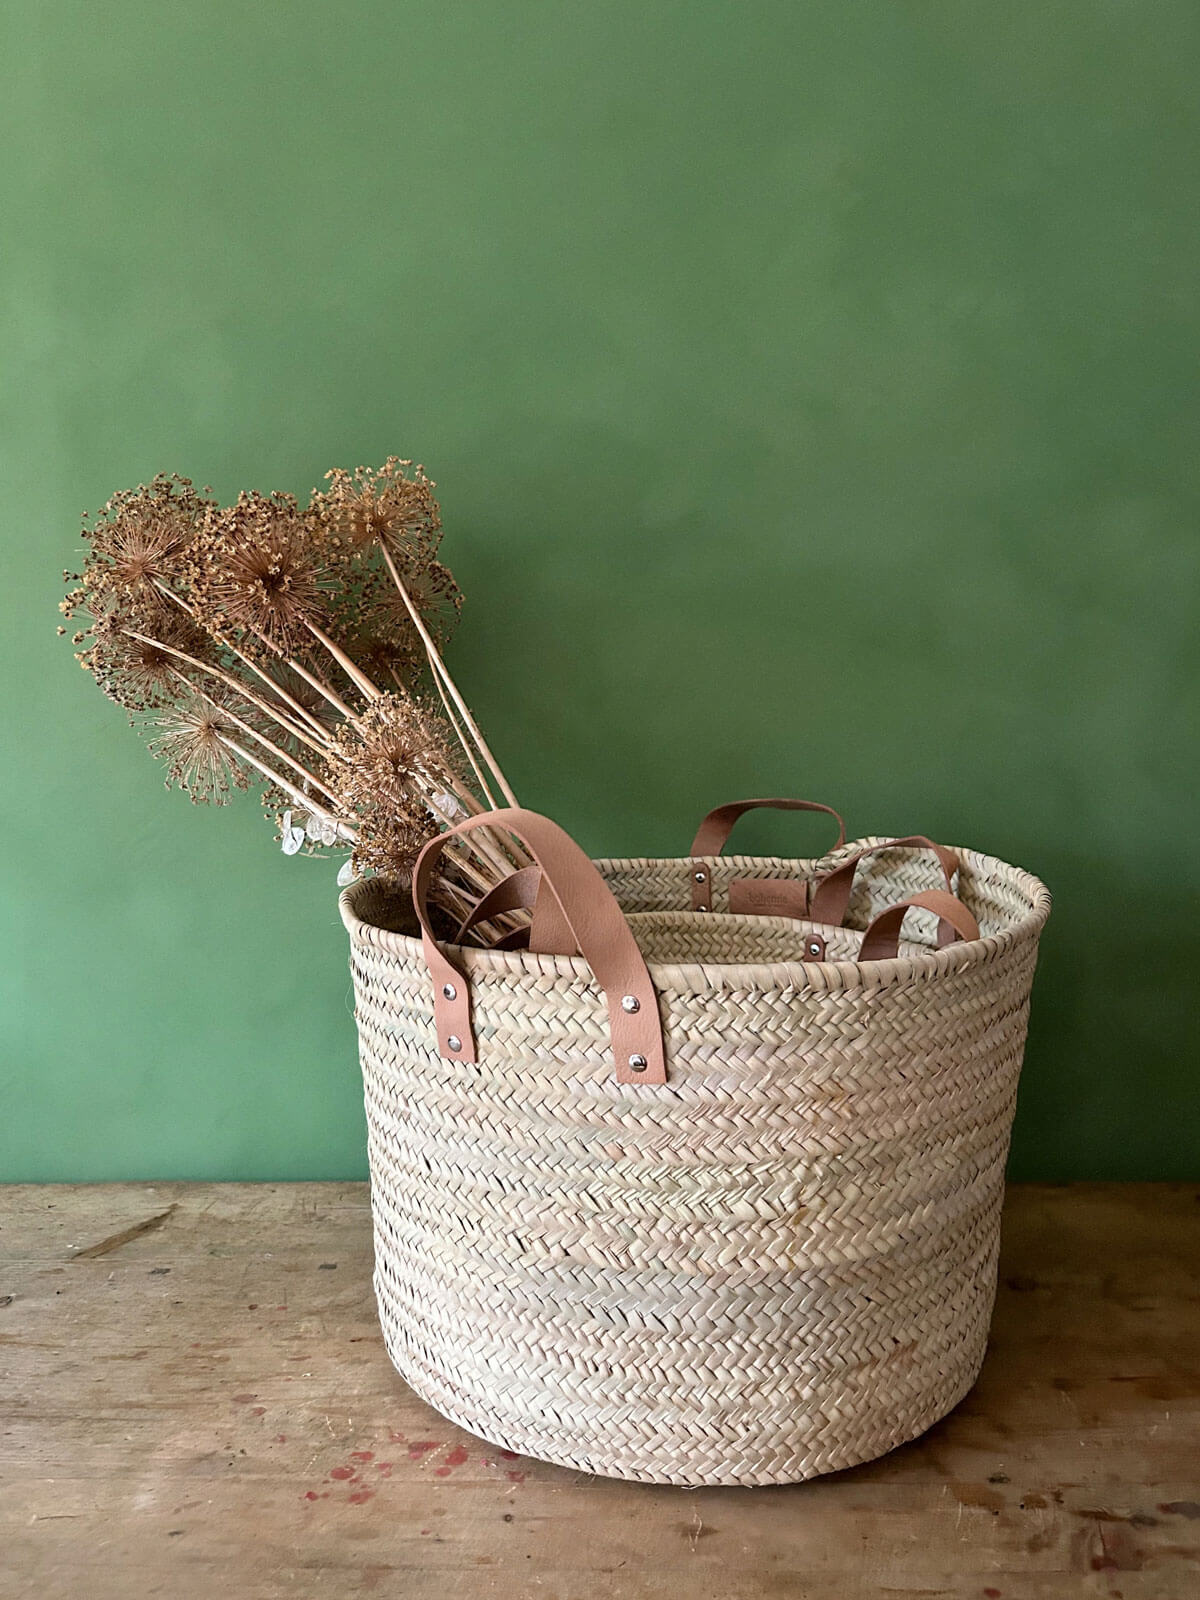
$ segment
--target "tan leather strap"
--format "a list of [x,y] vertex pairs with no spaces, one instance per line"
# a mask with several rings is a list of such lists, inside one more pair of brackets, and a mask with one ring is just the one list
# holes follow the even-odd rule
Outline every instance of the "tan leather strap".
[[573,930],[543,873],[539,878],[538,888],[533,905],[529,933],[528,948],[536,953],[573,955],[582,954]]
[[460,945],[469,931],[479,924],[510,911],[531,907],[535,900],[541,877],[540,868],[531,865],[513,872],[492,887],[475,906],[469,916],[460,923],[454,942]]
[[428,842],[418,858],[413,877],[413,904],[422,929],[423,950],[434,986],[434,1016],[441,1056],[473,1063],[477,1058],[468,978],[433,938],[428,915],[428,892],[440,854],[449,839],[486,826],[511,832],[525,844],[541,872],[541,878],[606,997],[617,1082],[624,1084],[661,1084],[666,1082],[665,1053],[657,999],[642,955],[619,907],[597,869],[574,841],[549,818],[513,807],[466,818]]
[[817,812],[831,815],[838,822],[839,834],[834,849],[845,843],[845,825],[839,814],[830,807],[817,803],[787,798],[757,798],[733,802],[714,808],[701,822],[691,846],[692,870],[692,909],[700,911],[710,911],[712,907],[711,875],[705,862],[698,859],[720,855],[737,820],[747,811],[760,808]]
[[944,890],[929,890],[915,895],[884,910],[874,919],[865,932],[858,956],[859,962],[896,958],[903,921],[909,908],[919,907],[932,911],[939,917],[939,928],[950,925],[956,938],[974,940],[980,938],[980,930],[976,919],[960,899]]
[[[809,918],[814,921],[839,926],[845,921],[858,864],[868,856],[892,848],[924,848],[934,853],[942,869],[947,891],[952,889],[953,875],[960,865],[955,852],[937,844],[925,836],[907,836],[863,848],[814,883],[810,898]],[[953,926],[946,921],[939,927],[939,946],[951,941],[955,936]]]
[[460,925],[454,940],[460,945],[469,931],[477,925],[503,913],[518,909],[528,909],[533,913],[529,927],[514,930],[493,942],[489,947],[499,949],[527,948],[539,953],[571,955],[579,954],[574,936],[553,895],[544,884],[541,869],[534,864],[511,873],[486,893]]

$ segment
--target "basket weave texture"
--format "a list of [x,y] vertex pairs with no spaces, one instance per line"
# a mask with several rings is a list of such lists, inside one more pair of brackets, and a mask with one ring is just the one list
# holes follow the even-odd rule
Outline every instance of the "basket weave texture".
[[[981,922],[981,939],[935,950],[933,917],[913,913],[897,959],[858,964],[852,928],[832,932],[826,962],[801,960],[802,922],[721,914],[723,886],[731,876],[805,876],[813,862],[713,857],[714,913],[687,912],[690,860],[598,862],[628,917],[658,993],[669,1066],[665,1087],[615,1082],[605,998],[582,958],[463,948],[455,954],[471,981],[479,1063],[468,1065],[439,1055],[429,973],[407,916],[374,880],[353,885],[340,900],[350,937],[369,1134],[378,1303],[387,1349],[404,1380],[445,1417],[499,1446],[581,1470],[652,1482],[759,1485],[800,1480],[876,1457],[928,1428],[968,1392],[983,1360],[994,1292],[1004,1173],[1039,935],[1051,902],[1036,878],[992,858],[962,850],[958,892]],[[863,865],[847,922],[863,927],[877,909],[933,884],[936,868],[918,852],[892,852]]]

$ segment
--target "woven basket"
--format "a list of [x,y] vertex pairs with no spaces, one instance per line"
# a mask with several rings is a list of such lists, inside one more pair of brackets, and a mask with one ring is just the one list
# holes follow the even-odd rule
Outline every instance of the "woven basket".
[[[802,921],[662,908],[687,887],[686,862],[606,862],[602,870],[627,906],[652,895],[656,908],[622,917],[601,876],[543,820],[515,811],[493,817],[526,839],[590,957],[439,947],[376,882],[359,882],[340,899],[350,937],[368,1121],[379,1313],[390,1357],[411,1388],[448,1418],[499,1446],[586,1471],[653,1482],[754,1485],[795,1481],[870,1459],[923,1432],[972,1386],[984,1353],[994,1289],[1004,1171],[1038,940],[1050,898],[1036,878],[984,855],[960,852],[959,893],[979,921],[982,937],[935,950],[932,914],[908,918],[896,958],[859,962],[854,928],[827,929],[827,960],[804,962]],[[854,888],[858,920],[885,894],[883,856]],[[634,950],[615,976],[610,949],[597,959],[595,921]],[[722,870],[761,864],[765,858],[723,858]]]

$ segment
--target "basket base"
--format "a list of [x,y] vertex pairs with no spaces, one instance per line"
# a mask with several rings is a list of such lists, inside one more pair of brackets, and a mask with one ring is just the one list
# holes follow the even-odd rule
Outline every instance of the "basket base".
[[807,1449],[803,1436],[740,1446],[736,1463],[729,1460],[730,1452],[722,1450],[718,1461],[699,1438],[695,1452],[645,1446],[635,1453],[626,1442],[617,1450],[606,1449],[602,1438],[594,1438],[586,1451],[558,1447],[540,1428],[514,1426],[512,1419],[487,1414],[422,1366],[402,1340],[391,1338],[385,1321],[381,1320],[384,1342],[395,1370],[413,1392],[448,1421],[497,1448],[557,1466],[623,1480],[686,1487],[759,1487],[797,1483],[873,1461],[920,1437],[955,1408],[975,1385],[986,1351],[986,1339],[939,1384],[931,1387],[920,1406],[910,1407],[901,1423],[881,1415],[877,1428],[865,1429],[860,1425],[846,1443]]

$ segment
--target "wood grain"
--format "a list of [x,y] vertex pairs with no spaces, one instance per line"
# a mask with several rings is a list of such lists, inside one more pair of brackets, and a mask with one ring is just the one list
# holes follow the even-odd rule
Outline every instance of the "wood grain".
[[1200,1191],[1189,1185],[1023,1186],[1010,1191],[993,1343],[980,1381],[963,1405],[920,1440],[870,1465],[787,1489],[689,1490],[626,1485],[513,1458],[453,1428],[409,1394],[389,1366],[378,1335],[370,1286],[370,1221],[365,1185],[154,1185],[8,1189],[0,1193],[0,1596],[106,1600],[370,1596],[652,1600],[847,1600],[928,1596],[1015,1600],[1098,1595],[1121,1600],[1186,1600],[1200,1591]]

